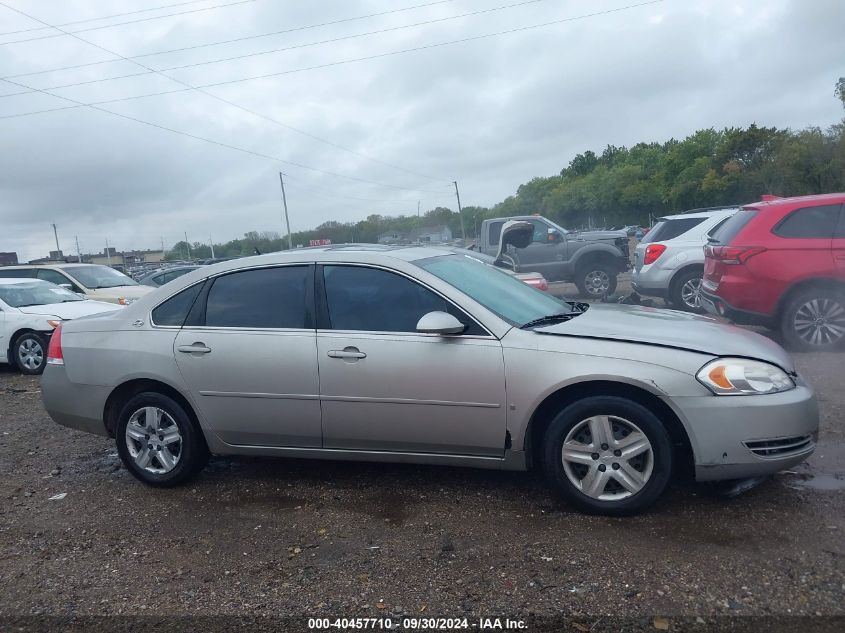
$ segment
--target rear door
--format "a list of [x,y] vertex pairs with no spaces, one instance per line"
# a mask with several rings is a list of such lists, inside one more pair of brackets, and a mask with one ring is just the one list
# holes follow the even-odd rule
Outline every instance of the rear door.
[[177,364],[208,424],[223,442],[236,445],[307,447],[320,447],[322,442],[313,305],[313,265],[289,265],[233,271],[209,280],[173,344]]
[[837,229],[832,242],[832,252],[837,273],[838,278],[845,281],[845,204],[840,206],[840,217]]

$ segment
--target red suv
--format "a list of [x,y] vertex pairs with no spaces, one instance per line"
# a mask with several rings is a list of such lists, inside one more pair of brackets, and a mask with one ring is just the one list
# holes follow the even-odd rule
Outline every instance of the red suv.
[[700,302],[705,310],[742,324],[757,324],[780,328],[786,343],[800,350],[828,350],[845,345],[845,193],[790,198],[764,197],[761,202],[747,205],[725,222],[705,246],[705,268]]

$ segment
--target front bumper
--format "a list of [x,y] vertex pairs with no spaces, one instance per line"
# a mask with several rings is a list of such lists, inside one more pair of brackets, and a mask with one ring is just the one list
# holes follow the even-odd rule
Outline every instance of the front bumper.
[[814,450],[818,432],[819,420],[817,401],[812,387],[798,376],[796,388],[778,394],[741,396],[697,396],[672,398],[672,403],[679,409],[689,436],[695,460],[695,476],[698,481],[708,481],[743,478],[771,474],[790,467],[808,458]]
[[47,412],[54,421],[61,425],[99,435],[108,435],[103,418],[106,401],[110,392],[108,387],[72,383],[68,378],[64,366],[47,364],[41,378],[42,400]]

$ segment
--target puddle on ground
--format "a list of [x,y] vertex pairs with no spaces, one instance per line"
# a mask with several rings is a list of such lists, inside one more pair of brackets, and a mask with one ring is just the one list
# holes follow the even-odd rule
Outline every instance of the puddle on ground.
[[845,446],[837,443],[822,442],[818,444],[815,452],[808,461],[798,465],[793,470],[788,471],[789,485],[795,488],[816,490],[828,492],[845,491]]

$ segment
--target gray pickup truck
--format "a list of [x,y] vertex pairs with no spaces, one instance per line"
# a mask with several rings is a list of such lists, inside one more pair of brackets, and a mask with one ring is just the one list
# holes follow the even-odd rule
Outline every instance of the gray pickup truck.
[[[596,298],[614,293],[617,285],[617,275],[630,269],[628,238],[624,231],[595,231],[577,232],[569,231],[542,216],[519,216],[484,220],[482,224],[478,251],[493,256],[499,256],[516,272],[540,272],[550,281],[574,281],[583,297]],[[532,239],[523,249],[510,244],[500,253],[502,227],[512,221],[532,223],[534,229]]]

